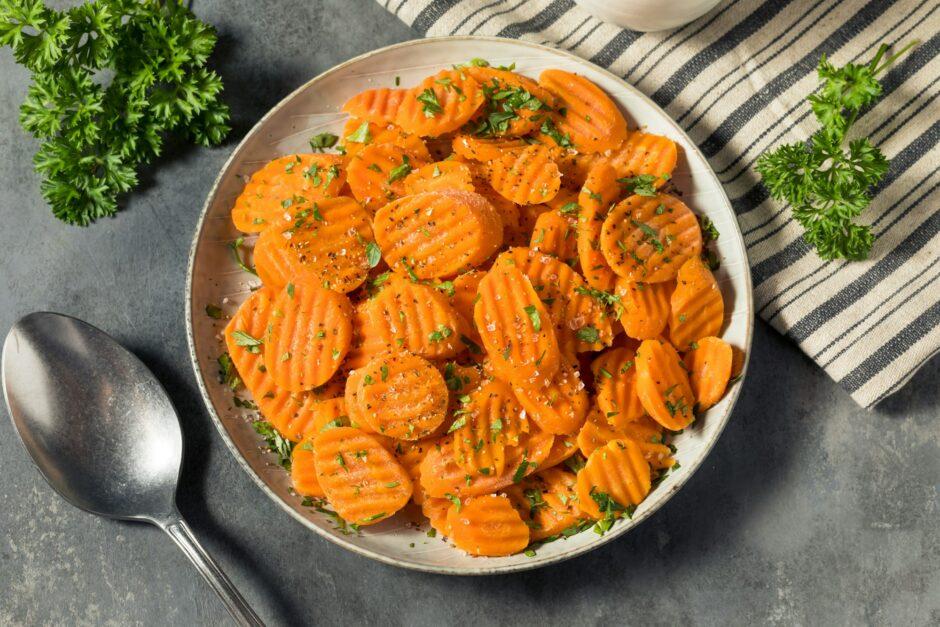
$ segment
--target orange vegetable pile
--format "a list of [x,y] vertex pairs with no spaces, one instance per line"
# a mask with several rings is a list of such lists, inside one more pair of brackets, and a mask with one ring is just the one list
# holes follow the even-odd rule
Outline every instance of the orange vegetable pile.
[[479,62],[439,72],[414,87],[373,89],[354,96],[343,108],[350,115],[335,153],[286,155],[268,163],[252,176],[231,210],[236,228],[258,235],[251,257],[262,283],[229,320],[224,335],[230,361],[263,417],[285,443],[294,490],[340,517],[348,530],[378,523],[414,503],[435,531],[472,556],[506,556],[593,526],[601,533],[634,510],[677,461],[668,436],[693,424],[698,413],[720,401],[741,360],[723,339],[724,302],[707,259],[708,230],[671,189],[670,177],[678,155],[670,139],[631,129],[613,100],[586,78],[559,70],[545,70],[537,80]]

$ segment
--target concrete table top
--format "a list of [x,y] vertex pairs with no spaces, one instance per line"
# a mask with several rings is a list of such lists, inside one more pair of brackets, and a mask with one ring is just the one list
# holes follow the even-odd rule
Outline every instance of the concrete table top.
[[[472,624],[790,624],[936,624],[940,619],[940,360],[927,365],[906,388],[870,412],[862,410],[797,348],[761,322],[757,326],[751,370],[738,407],[713,453],[687,486],[649,521],[611,545],[561,565],[519,575],[485,578],[449,578],[400,570],[351,554],[315,536],[269,501],[237,465],[204,411],[188,361],[183,318],[183,291],[187,254],[199,211],[212,181],[237,141],[270,106],[310,77],[354,55],[417,35],[370,0],[309,0],[303,3],[196,0],[196,13],[217,27],[222,38],[212,63],[223,75],[236,126],[225,146],[210,150],[175,145],[151,172],[117,217],[82,230],[55,221],[40,195],[31,162],[36,144],[18,128],[17,111],[28,86],[28,74],[14,63],[8,49],[0,51],[0,194],[0,334],[28,311],[50,309],[78,316],[114,334],[148,364],[168,388],[183,420],[187,452],[179,495],[180,508],[206,546],[270,625],[295,623],[411,625]],[[74,509],[56,496],[35,470],[5,416],[0,425],[0,624],[226,624],[225,610],[183,556],[155,527],[102,520]]]

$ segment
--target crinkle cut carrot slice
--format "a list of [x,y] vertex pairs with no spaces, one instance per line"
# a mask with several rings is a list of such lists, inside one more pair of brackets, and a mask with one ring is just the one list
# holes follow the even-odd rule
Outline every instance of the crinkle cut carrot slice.
[[442,498],[428,497],[420,504],[422,512],[428,519],[430,525],[435,531],[443,536],[450,536],[450,529],[447,524],[447,514],[452,504],[450,500],[446,498]]
[[507,494],[523,520],[530,529],[530,541],[536,541],[560,534],[565,530],[577,524],[581,517],[576,490],[576,474],[559,468],[549,468],[526,478],[519,484],[507,490]]
[[472,555],[479,556],[501,556],[510,555],[522,551],[529,543],[529,529],[506,496],[486,495],[467,499],[459,505],[455,504],[448,510],[447,525],[450,530],[450,538],[457,547]]
[[636,339],[653,339],[661,335],[669,322],[670,308],[670,299],[675,288],[675,281],[669,281],[654,283],[634,282],[618,277],[615,290],[620,299],[621,312],[620,321],[627,335]]
[[642,417],[645,413],[636,391],[635,353],[631,348],[621,347],[610,349],[601,354],[592,364],[598,407],[607,418],[608,422],[616,427],[621,427]]
[[578,257],[577,244],[577,223],[576,218],[556,211],[550,211],[539,214],[533,229],[529,245],[534,250],[553,255],[566,263],[572,260],[577,261]]
[[662,443],[662,427],[649,418],[644,416],[636,421],[625,424],[623,430],[609,424],[599,410],[596,408],[589,413],[588,417],[577,438],[578,446],[583,455],[588,456],[595,450],[614,440],[625,439],[631,439],[638,444],[645,458],[654,469],[665,469],[675,465],[671,449]]
[[554,97],[530,78],[505,70],[490,67],[470,66],[463,69],[479,83],[485,98],[484,105],[472,121],[477,134],[493,136],[519,136],[526,135],[538,128],[548,111],[554,109],[555,103]]
[[452,282],[453,288],[453,293],[450,297],[450,303],[458,313],[468,321],[473,319],[474,305],[477,298],[477,292],[480,282],[487,273],[481,270],[472,270],[455,277]]
[[447,386],[441,374],[432,364],[422,357],[402,351],[380,354],[372,359],[362,370],[356,395],[363,419],[376,432],[401,440],[418,440],[431,435],[444,420],[449,398]]
[[530,144],[522,138],[482,138],[466,134],[458,134],[451,140],[454,153],[463,158],[484,163],[497,159],[509,152],[519,152]]
[[458,464],[453,450],[452,437],[448,436],[441,440],[438,446],[429,451],[421,463],[420,475],[421,484],[427,495],[433,497],[457,496],[461,497],[488,494],[506,487],[525,476],[534,473],[547,458],[552,449],[555,437],[541,431],[530,430],[524,437],[520,437],[519,445],[508,448],[504,473],[498,475],[480,476],[468,475],[464,468]]
[[361,206],[350,198],[339,197],[291,208],[293,220],[286,224],[272,227],[262,233],[255,246],[254,259],[258,273],[265,285],[280,288],[291,282],[307,280],[342,293],[350,292],[363,283],[368,274],[367,246],[373,239],[369,216]]
[[389,517],[406,505],[412,494],[412,482],[407,472],[382,445],[379,440],[367,433],[351,427],[337,427],[318,434],[314,441],[314,451],[318,480],[333,508],[346,521],[360,525],[371,525]]
[[659,194],[653,197],[636,195],[629,197],[616,205],[609,213],[604,221],[600,236],[600,249],[609,266],[616,274],[629,280],[653,283],[674,279],[683,262],[702,253],[702,237],[697,219],[687,206],[675,197],[665,194]]
[[551,449],[545,460],[541,463],[540,468],[544,470],[558,465],[565,461],[579,452],[577,444],[577,437],[572,434],[556,436]]
[[349,160],[347,171],[347,181],[354,197],[373,213],[389,202],[407,194],[405,179],[412,170],[420,168],[426,164],[420,156],[394,144],[369,144]]
[[513,380],[513,391],[530,418],[544,431],[557,435],[574,434],[581,428],[590,405],[588,395],[577,368],[563,360],[559,370],[553,378],[540,381],[520,380]]
[[291,483],[294,490],[301,495],[322,498],[326,496],[317,479],[312,439],[307,438],[295,446],[291,454]]
[[733,352],[731,346],[719,338],[711,336],[698,339],[684,358],[684,362],[690,373],[690,383],[700,411],[704,411],[714,405],[723,397],[732,372]]
[[523,247],[517,247],[500,254],[493,268],[508,264],[517,268],[526,275],[549,314],[555,329],[555,334],[562,354],[572,359],[576,352],[597,350],[610,344],[613,339],[610,316],[604,305],[594,296],[580,276],[566,264],[553,256]]
[[573,146],[582,152],[602,152],[615,149],[623,142],[627,135],[627,123],[618,107],[605,92],[592,82],[582,76],[556,69],[547,69],[542,72],[539,78],[539,84],[557,98],[558,107],[552,117],[558,132],[561,136],[568,136]]
[[631,440],[626,439],[612,441],[594,451],[588,458],[586,465],[578,472],[577,483],[578,500],[581,511],[597,520],[609,515],[616,517],[633,506],[639,505],[651,489],[651,469],[638,444]]
[[649,415],[666,428],[675,431],[682,430],[693,422],[695,398],[690,385],[687,373],[674,347],[667,342],[660,340],[645,340],[636,351],[637,393],[642,405]]
[[273,311],[272,303],[275,293],[270,288],[261,288],[250,295],[242,304],[225,328],[225,341],[229,355],[243,383],[254,399],[262,415],[285,437],[298,442],[311,431],[315,416],[313,411],[319,396],[311,391],[295,394],[277,388],[274,379],[264,366],[264,335]]
[[670,179],[676,165],[678,153],[675,142],[665,137],[636,130],[629,133],[625,141],[610,156],[611,163],[621,178],[640,176],[644,175],[653,177],[653,185],[658,188],[662,186]]
[[455,413],[457,417],[451,428],[454,453],[457,463],[473,476],[503,475],[505,468],[507,447],[518,445],[521,436],[529,430],[528,420],[509,386],[499,380],[493,380],[466,395]]
[[478,83],[471,77],[457,70],[445,70],[426,79],[416,87],[405,89],[392,89],[384,88],[369,90],[359,93],[344,104],[343,111],[363,120],[379,123],[393,123],[410,133],[424,137],[441,135],[457,130],[470,120],[483,103],[484,98]]
[[469,330],[468,324],[450,305],[445,294],[431,286],[414,282],[406,277],[393,272],[385,283],[382,290],[373,300],[372,323],[376,329],[369,331],[381,337],[394,349],[403,349],[429,359],[449,359],[466,349]]
[[560,363],[560,352],[549,315],[529,281],[519,269],[507,264],[496,264],[480,283],[478,290],[479,297],[474,310],[474,320],[484,346],[496,371],[521,380],[551,378],[558,370]]
[[519,204],[536,204],[548,202],[557,194],[561,185],[561,174],[553,159],[552,149],[539,144],[533,144],[519,151],[507,152],[488,164],[488,181],[497,192],[505,198]]
[[451,190],[473,192],[474,188],[472,172],[466,164],[451,160],[430,163],[414,170],[405,178],[405,192],[410,195],[434,191]]
[[400,147],[408,154],[416,156],[419,160],[427,162],[433,161],[431,155],[425,143],[420,137],[408,133],[393,124],[379,124],[358,119],[353,117],[348,119],[344,126],[342,139],[347,159],[351,159],[368,145],[389,143]]
[[352,337],[352,306],[346,296],[307,281],[289,284],[275,297],[273,313],[265,337],[265,365],[279,387],[292,392],[304,391],[324,384],[335,374],[349,349]]
[[591,287],[608,292],[612,290],[617,278],[600,249],[600,238],[603,225],[609,210],[621,193],[616,173],[607,161],[602,161],[592,168],[578,197],[578,204],[580,208],[578,220],[579,228],[577,245],[581,269],[585,279]]
[[670,299],[669,338],[679,350],[686,350],[696,341],[705,337],[716,336],[720,333],[724,318],[724,306],[722,294],[712,273],[699,256],[687,260],[678,270],[676,288]]
[[236,200],[232,210],[232,219],[235,227],[241,231],[250,233],[263,231],[270,226],[282,222],[285,209],[300,199],[312,201],[339,196],[346,179],[345,158],[340,155],[324,154],[295,154],[274,159],[252,175]]
[[503,245],[513,245],[528,242],[530,230],[524,222],[522,214],[528,207],[518,205],[502,196],[492,188],[488,181],[482,178],[474,178],[474,185],[475,191],[486,199],[494,208],[500,217],[503,229]]
[[413,483],[413,489],[412,500],[419,505],[423,505],[426,499],[424,492],[420,485],[420,465],[427,453],[438,444],[439,438],[433,437],[428,439],[409,441],[397,441],[390,450],[397,460],[407,472]]
[[484,197],[472,192],[450,190],[414,194],[386,204],[375,214],[374,231],[385,260],[398,271],[412,273],[420,279],[447,277],[481,264],[495,252],[502,243],[502,223],[496,211]]

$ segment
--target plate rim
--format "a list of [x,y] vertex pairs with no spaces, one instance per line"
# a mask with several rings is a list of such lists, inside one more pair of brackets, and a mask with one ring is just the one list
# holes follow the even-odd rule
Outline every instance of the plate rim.
[[[207,195],[196,224],[188,258],[184,297],[184,310],[189,357],[203,403],[217,430],[238,464],[269,498],[296,520],[319,536],[343,548],[385,564],[416,571],[446,575],[473,576],[516,573],[559,563],[592,551],[618,538],[651,517],[675,495],[691,478],[709,455],[726,427],[735,408],[746,378],[750,361],[754,327],[753,288],[748,250],[730,200],[720,180],[698,146],[669,114],[648,96],[616,74],[568,51],[523,40],[488,36],[457,35],[414,39],[389,45],[358,55],[331,67],[311,78],[286,95],[263,115],[240,140],[221,167]],[[591,542],[557,555],[533,558],[514,564],[468,568],[430,565],[402,560],[358,545],[342,537],[329,533],[311,522],[275,493],[250,465],[234,443],[214,406],[200,368],[195,345],[192,303],[195,259],[208,212],[224,175],[247,141],[263,128],[267,120],[299,94],[330,75],[348,66],[395,49],[420,46],[436,41],[460,41],[500,44],[510,42],[554,55],[566,57],[577,64],[606,75],[657,111],[672,126],[676,136],[685,139],[684,149],[693,151],[709,168],[699,176],[710,176],[726,206],[735,218],[733,233],[744,253],[744,269],[746,310],[750,313],[746,319],[745,359],[739,379],[730,391],[729,403],[723,415],[716,417],[719,423],[712,438],[704,443],[698,462],[682,467],[687,470],[668,491],[663,491],[647,510],[632,519],[630,524],[611,530]]]

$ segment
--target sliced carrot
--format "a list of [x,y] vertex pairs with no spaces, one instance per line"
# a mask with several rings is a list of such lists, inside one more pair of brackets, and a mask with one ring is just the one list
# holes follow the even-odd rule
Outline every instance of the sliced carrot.
[[607,262],[616,274],[629,280],[653,283],[666,281],[675,278],[679,268],[685,261],[700,254],[702,249],[702,238],[698,222],[695,216],[682,201],[670,195],[658,194],[654,196],[634,195],[617,204],[610,212],[604,221],[600,236],[600,249]]
[[474,185],[476,192],[488,200],[499,215],[503,226],[503,244],[514,245],[519,242],[527,242],[529,238],[529,231],[523,223],[522,212],[526,206],[521,206],[505,198],[495,191],[486,179],[480,178],[474,178]]
[[391,349],[394,344],[393,340],[384,327],[380,322],[379,312],[374,299],[366,299],[355,306],[352,315],[352,337],[351,346],[342,365],[344,371],[354,370],[365,366],[371,358],[378,354]]
[[636,130],[629,133],[626,139],[610,156],[611,163],[621,177],[632,177],[643,176],[652,177],[652,184],[657,188],[662,186],[670,179],[677,162],[677,147],[674,141],[669,138]]
[[410,195],[439,190],[452,190],[473,192],[474,188],[471,170],[467,165],[456,161],[439,161],[441,162],[430,163],[414,170],[406,177],[404,182],[406,193]]
[[253,174],[236,200],[232,210],[232,219],[236,228],[244,232],[260,232],[272,225],[283,221],[285,203],[300,204],[338,196],[346,180],[344,159],[341,155],[319,154],[295,154],[275,159]]
[[347,120],[343,130],[342,139],[345,149],[347,159],[352,159],[364,148],[369,145],[389,143],[401,147],[407,154],[414,155],[420,160],[427,162],[433,161],[431,155],[424,141],[418,136],[411,134],[392,124],[379,124],[358,119],[353,117]]
[[413,483],[413,490],[412,499],[416,504],[421,505],[425,502],[426,497],[420,485],[420,465],[427,453],[438,444],[439,438],[428,438],[423,440],[405,441],[398,441],[389,449],[396,459],[407,472]]
[[350,346],[352,335],[352,306],[344,294],[322,288],[308,280],[288,284],[274,299],[272,315],[265,338],[265,365],[279,387],[292,392],[304,391],[324,384],[336,373]]
[[381,292],[375,297],[370,308],[372,326],[367,333],[380,339],[370,339],[370,345],[381,343],[399,350],[403,349],[429,359],[451,359],[467,347],[468,324],[450,305],[445,294],[431,286],[414,282],[402,275],[393,272],[386,281]]
[[421,484],[427,495],[433,497],[443,497],[456,496],[461,497],[488,494],[506,487],[534,472],[547,458],[552,448],[555,436],[539,431],[530,431],[518,444],[508,449],[504,473],[499,475],[479,476],[468,475],[464,468],[457,463],[450,435],[443,439],[422,459],[420,472]]
[[641,403],[649,415],[666,428],[675,431],[683,430],[693,422],[695,400],[684,365],[672,345],[662,340],[645,340],[636,351],[636,363],[637,377],[636,390]]
[[[623,142],[627,134],[627,127],[625,119],[617,106],[604,91],[583,76],[555,69],[547,69],[542,72],[539,78],[539,84],[557,98],[558,108],[551,118],[557,128],[558,136],[568,138],[568,143],[582,152],[602,152],[615,149]],[[561,144],[564,148],[566,142],[562,140]],[[542,132],[547,132],[543,125]]]
[[724,320],[724,305],[722,295],[714,276],[699,256],[687,260],[679,269],[677,277],[677,286],[670,299],[671,312],[669,320],[669,335],[672,342],[678,349],[685,350],[698,339],[719,334]]
[[472,122],[475,134],[489,136],[520,136],[525,135],[538,128],[548,111],[554,108],[555,100],[553,96],[531,79],[513,72],[489,67],[471,66],[463,69],[480,83],[486,102]]
[[578,500],[581,511],[597,520],[608,516],[619,517],[621,513],[629,512],[644,499],[651,489],[651,474],[650,467],[637,443],[628,439],[612,441],[594,451],[588,458],[586,465],[578,472],[577,485]]
[[529,245],[534,250],[552,255],[567,263],[578,260],[577,241],[577,221],[576,212],[571,212],[567,216],[557,211],[550,211],[539,214],[533,229]]
[[450,500],[446,498],[427,497],[421,504],[422,513],[429,519],[429,524],[435,531],[443,536],[450,536],[450,529],[447,523],[447,514],[452,504]]
[[718,337],[705,337],[697,340],[684,358],[684,362],[690,373],[690,383],[695,396],[699,411],[704,411],[717,403],[724,395],[732,370],[733,354],[732,347]]
[[662,427],[646,416],[634,422],[625,424],[623,429],[619,429],[608,424],[601,413],[596,408],[589,415],[577,438],[579,449],[585,456],[589,456],[593,451],[604,446],[614,440],[629,439],[635,441],[640,448],[645,459],[649,462],[653,469],[664,469],[672,467],[675,462],[670,448],[662,443]]
[[478,292],[480,298],[475,305],[474,320],[484,346],[495,369],[505,374],[504,379],[510,377],[521,380],[539,380],[552,377],[558,370],[560,363],[560,350],[548,313],[526,276],[512,265],[501,264],[494,267],[480,282]]
[[550,379],[539,381],[513,380],[513,390],[528,415],[543,431],[554,434],[575,434],[581,428],[589,408],[589,400],[585,386],[576,367],[563,361],[558,372]]
[[422,357],[403,351],[392,353],[385,353],[375,357],[363,368],[356,395],[363,420],[376,432],[401,440],[417,440],[431,435],[443,421],[448,403],[448,391],[444,380],[440,373],[432,364]]
[[276,294],[268,288],[261,288],[250,295],[242,304],[225,329],[225,341],[231,361],[245,386],[254,399],[265,419],[269,422],[286,438],[297,442],[312,432],[315,416],[314,411],[318,398],[313,392],[291,393],[277,388],[273,377],[264,366],[263,347],[265,333],[273,312],[272,300]]
[[374,231],[385,260],[399,272],[411,272],[420,279],[426,279],[451,276],[480,264],[493,254],[502,243],[502,223],[496,211],[485,198],[473,192],[457,191],[438,191],[413,195],[388,203],[375,214]]
[[472,135],[458,134],[453,139],[452,147],[455,153],[463,158],[485,163],[499,158],[509,152],[519,152],[530,144],[521,138],[486,138],[476,137]]
[[613,338],[610,317],[603,303],[597,300],[582,278],[566,264],[553,256],[526,248],[511,248],[499,256],[494,267],[514,266],[524,273],[549,313],[561,353],[571,358],[578,352],[597,350],[610,344]]
[[293,448],[291,455],[291,466],[290,470],[292,487],[299,495],[323,498],[325,494],[317,478],[312,439],[305,439]]
[[675,288],[675,281],[669,281],[654,283],[635,282],[618,277],[615,290],[620,299],[621,312],[620,319],[627,336],[637,339],[651,339],[661,336],[669,321],[670,309],[670,299]]
[[361,285],[369,271],[367,248],[373,237],[368,213],[351,198],[339,197],[291,208],[291,220],[288,224],[272,227],[262,233],[254,248],[254,259],[258,273],[265,285],[280,288],[288,283],[308,280],[327,288],[346,293]]
[[506,491],[509,498],[530,530],[531,542],[558,535],[577,524],[581,516],[576,491],[576,474],[559,468],[549,468],[526,478],[518,485]]
[[545,460],[541,463],[540,468],[544,470],[558,465],[570,458],[579,452],[576,435],[571,434],[559,435],[555,437],[551,450]]
[[481,556],[505,556],[522,551],[529,544],[529,529],[506,496],[486,495],[468,499],[459,505],[453,504],[447,514],[447,525],[450,530],[450,538],[457,547],[472,555]]
[[498,380],[493,380],[466,395],[455,413],[457,417],[449,430],[453,435],[454,456],[460,466],[474,476],[502,475],[505,471],[506,451],[508,446],[518,445],[521,435],[529,430],[528,420],[508,385]]
[[598,407],[611,425],[621,427],[642,417],[645,413],[636,391],[635,353],[631,348],[610,348],[600,355],[592,364]]
[[355,96],[344,104],[343,110],[358,118],[378,123],[394,123],[406,131],[423,137],[441,135],[458,129],[470,120],[483,103],[484,98],[478,83],[472,78],[458,70],[445,70],[426,79],[416,87],[408,89],[391,89],[383,88],[364,91]]
[[337,427],[320,433],[314,440],[314,452],[318,478],[330,504],[344,520],[363,526],[374,524],[389,517],[406,505],[412,495],[412,481],[405,470],[374,436],[352,427]]
[[395,144],[369,144],[351,158],[348,165],[348,183],[354,197],[373,213],[387,203],[407,194],[405,179],[413,169],[418,169],[426,164],[420,157]]
[[519,151],[508,152],[488,164],[488,179],[493,188],[505,198],[519,204],[540,204],[552,199],[558,192],[561,182],[561,174],[553,159],[552,149],[542,145],[533,144]]
[[732,346],[733,355],[731,373],[731,379],[734,379],[740,376],[743,371],[746,357],[744,351],[735,346]]
[[607,161],[602,161],[593,168],[588,175],[578,198],[579,211],[578,222],[579,227],[577,246],[581,268],[585,279],[592,288],[610,292],[615,284],[616,276],[601,251],[599,241],[609,209],[619,196],[620,192],[616,173]]
[[456,311],[467,320],[473,320],[474,305],[477,298],[477,292],[480,282],[486,273],[480,270],[474,270],[461,274],[452,280],[453,288],[453,293],[450,297],[450,302]]

